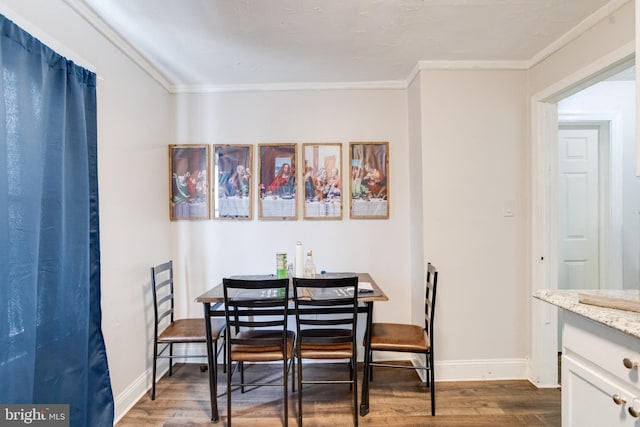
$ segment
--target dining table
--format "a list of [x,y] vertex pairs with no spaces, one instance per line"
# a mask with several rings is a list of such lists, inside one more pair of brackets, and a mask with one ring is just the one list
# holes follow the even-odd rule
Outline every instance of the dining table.
[[[211,408],[211,422],[218,422],[219,418],[217,395],[217,373],[214,367],[214,358],[217,357],[213,349],[210,318],[215,317],[224,317],[224,297],[223,284],[219,283],[196,298],[196,302],[203,304],[207,338],[206,342],[209,378],[209,385]],[[365,349],[364,360],[365,367],[369,362],[370,352],[370,334],[374,302],[388,301],[388,297],[374,280],[369,273],[335,273],[329,272],[322,275],[315,275],[319,278],[324,277],[329,278],[334,277],[357,276],[360,289],[358,293],[359,312],[366,314],[366,324],[364,338],[364,345]],[[369,391],[368,387],[369,379],[364,374],[360,410],[360,414],[364,416],[369,412]],[[231,278],[250,280],[276,279],[276,275],[241,275],[231,276]],[[294,313],[294,306],[290,304],[290,309],[292,316]],[[293,302],[293,291],[290,291],[291,298]]]

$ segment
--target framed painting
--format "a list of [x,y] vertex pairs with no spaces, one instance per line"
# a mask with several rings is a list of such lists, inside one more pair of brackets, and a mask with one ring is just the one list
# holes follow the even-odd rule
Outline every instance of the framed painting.
[[342,193],[342,176],[341,172],[342,162],[342,143],[303,143],[302,148],[303,163],[302,174],[302,188],[304,188],[303,219],[342,219]]
[[210,219],[209,185],[208,178],[210,174],[209,167],[209,145],[202,145],[188,144],[184,145],[169,145],[170,206],[170,220],[187,220]]
[[362,218],[385,219],[389,218],[389,157],[388,142],[351,142],[349,148],[349,162],[351,169],[350,192],[350,219]]
[[279,219],[286,220],[297,219],[296,163],[297,155],[297,145],[293,143],[280,144],[259,144],[259,185],[260,193],[258,199],[258,210],[260,219]]
[[253,182],[252,178],[253,162],[253,145],[232,145],[213,145],[213,180],[212,184],[213,214],[213,219],[235,219],[252,220]]

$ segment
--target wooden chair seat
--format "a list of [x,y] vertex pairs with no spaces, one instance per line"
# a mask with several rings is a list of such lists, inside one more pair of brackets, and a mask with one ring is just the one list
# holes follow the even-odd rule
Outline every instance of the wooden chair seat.
[[[302,339],[300,339],[300,353],[304,359],[351,359],[353,356],[353,350],[351,344],[351,331],[336,329],[308,329],[300,332]],[[327,339],[326,343],[319,342],[320,338]],[[307,340],[313,336],[315,340]],[[342,338],[346,342],[339,342]]]
[[[332,329],[310,329],[301,331],[300,347],[300,351],[303,358],[312,359],[349,359],[353,357],[351,338],[352,332],[348,330]],[[315,341],[307,342],[305,338],[315,337]],[[322,339],[327,339],[326,343],[319,342]],[[346,342],[335,342],[343,338]]]
[[[169,343],[202,343],[206,342],[206,329],[203,319],[179,319],[170,324],[158,337],[158,342]],[[216,340],[220,337],[225,326],[225,322],[220,319],[212,319],[211,323],[212,327],[212,339]]]
[[[257,362],[276,361],[282,360],[282,350],[280,346],[270,346],[262,347],[253,345],[233,344],[231,347],[231,354],[232,360],[237,361]],[[245,340],[256,340],[268,338],[277,338],[282,336],[282,331],[256,330],[242,330],[236,337],[236,339]],[[287,355],[289,358],[293,357],[295,341],[295,333],[291,331],[287,331]]]
[[372,325],[371,342],[371,349],[381,351],[418,352],[424,352],[429,350],[430,346],[429,340],[424,327],[416,325],[408,324],[380,323],[375,323]]
[[305,348],[303,345],[300,350],[301,356],[302,358],[311,359],[350,359],[353,355],[350,344],[333,344],[335,345],[315,346],[312,348]]

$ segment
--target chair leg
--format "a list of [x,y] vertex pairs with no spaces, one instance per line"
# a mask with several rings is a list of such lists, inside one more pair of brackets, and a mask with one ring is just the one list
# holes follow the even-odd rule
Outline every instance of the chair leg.
[[[226,373],[227,371],[227,356],[226,351],[223,351],[223,373]],[[223,338],[224,342],[223,340],[223,348],[225,348],[224,346],[226,346],[226,334]]]
[[241,393],[245,393],[245,388],[244,384],[245,384],[244,365],[242,361],[238,361],[239,365],[241,378]]
[[349,361],[349,371],[350,391],[354,390],[353,389],[353,384],[354,370],[353,365],[354,367],[353,359],[352,357]]
[[169,363],[169,376],[172,376],[172,369],[173,351],[173,343],[170,343],[169,346],[169,359],[168,357]]
[[428,370],[426,373],[426,384],[428,388],[431,388],[431,365],[429,359],[429,355],[428,353],[424,355],[425,357],[425,368],[426,366]]
[[435,416],[436,412],[435,401],[435,376],[433,360],[433,352],[430,352],[429,355],[430,364],[429,365],[430,368],[429,371],[431,382],[431,387],[430,391],[431,395],[431,412],[432,416]]
[[369,357],[369,361],[370,363],[368,368],[369,370],[369,381],[372,382],[373,380],[373,366],[370,364],[373,362],[372,357],[373,352],[371,351],[370,350]]
[[155,400],[156,379],[157,359],[157,355],[158,351],[157,346],[159,345],[155,341],[154,346],[153,364],[152,371],[152,385],[151,400]]
[[354,423],[354,427],[358,427],[358,407],[357,384],[357,374],[356,357],[352,357],[350,366],[352,374],[351,382],[352,380],[353,398],[353,409]]
[[302,364],[302,360],[300,356],[298,356],[298,367],[297,365],[298,373],[298,395],[297,393],[298,401],[298,427],[302,427],[302,393],[303,385],[302,383],[303,379]]
[[[231,396],[232,398],[231,384],[233,371],[232,366],[230,366],[226,373],[227,375],[227,427],[231,427],[231,417],[232,413],[231,406]],[[229,356],[228,360],[231,361],[231,359]]]
[[285,356],[283,359],[283,394],[284,416],[284,425],[288,427],[288,360]]
[[294,392],[296,391],[295,382],[295,372],[296,367],[295,360],[295,356],[293,356],[290,360],[291,365],[290,365],[289,369],[291,373],[291,391]]

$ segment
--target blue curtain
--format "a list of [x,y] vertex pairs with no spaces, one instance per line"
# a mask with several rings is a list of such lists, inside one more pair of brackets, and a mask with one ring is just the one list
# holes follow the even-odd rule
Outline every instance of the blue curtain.
[[56,53],[0,15],[0,192],[0,403],[70,404],[70,426],[113,426],[113,399],[101,326],[96,114],[96,75]]

